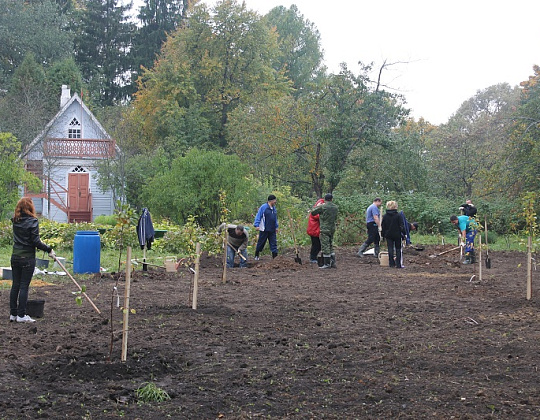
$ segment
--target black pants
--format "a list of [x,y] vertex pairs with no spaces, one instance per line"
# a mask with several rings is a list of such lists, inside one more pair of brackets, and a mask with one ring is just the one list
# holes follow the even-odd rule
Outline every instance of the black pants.
[[321,250],[321,243],[319,237],[311,236],[310,235],[311,241],[310,261],[311,260],[317,260],[318,255]]
[[381,246],[380,245],[380,237],[378,229],[378,227],[375,223],[371,222],[366,224],[368,237],[366,241],[364,242],[368,247],[372,242],[377,247]]
[[[398,240],[387,238],[386,240],[388,249],[389,265],[391,267],[395,267],[400,268],[402,267],[401,263],[402,255],[402,245],[401,238]],[[395,250],[395,256],[394,253],[394,248]]]
[[11,257],[12,277],[12,285],[10,293],[10,315],[15,316],[24,317],[26,314],[26,310],[29,286],[34,272],[35,264],[35,258],[30,258],[14,256]]

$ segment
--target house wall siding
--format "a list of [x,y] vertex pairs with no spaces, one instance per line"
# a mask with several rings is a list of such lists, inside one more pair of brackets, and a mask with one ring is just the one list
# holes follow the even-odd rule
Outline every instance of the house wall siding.
[[[102,192],[97,185],[97,171],[92,160],[76,159],[62,159],[55,162],[51,169],[51,178],[66,190],[68,187],[68,174],[72,172],[78,166],[84,168],[90,175],[90,192],[92,195],[92,221],[96,216],[103,215],[111,215],[114,211],[113,193],[109,190]],[[43,215],[48,218],[60,222],[67,222],[67,216],[64,212],[51,202],[51,209],[49,215],[48,208],[48,199],[43,199]],[[59,195],[65,204],[67,204],[67,193],[63,192]],[[52,196],[50,197],[59,201],[57,197]]]

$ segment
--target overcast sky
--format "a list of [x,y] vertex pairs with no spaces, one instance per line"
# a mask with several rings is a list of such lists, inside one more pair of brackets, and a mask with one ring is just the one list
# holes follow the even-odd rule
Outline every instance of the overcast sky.
[[[378,68],[385,59],[389,63],[402,62],[383,74],[383,82],[403,94],[415,118],[423,117],[434,124],[445,123],[464,101],[470,98],[478,91],[498,83],[506,82],[513,86],[533,75],[532,65],[540,63],[540,0],[515,0],[500,2],[489,0],[457,0],[444,2],[433,0],[294,0],[245,0],[246,6],[262,14],[279,5],[287,7],[296,4],[301,14],[316,26],[320,33],[325,56],[325,63],[331,72],[338,72],[340,62],[344,62],[357,74],[359,69],[356,62],[373,63]],[[203,0],[207,5],[214,6],[218,0]]]

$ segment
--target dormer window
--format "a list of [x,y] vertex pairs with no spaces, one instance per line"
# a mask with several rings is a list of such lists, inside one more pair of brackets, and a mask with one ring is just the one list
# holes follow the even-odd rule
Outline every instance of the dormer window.
[[80,139],[81,137],[81,126],[77,118],[73,118],[71,122],[69,123],[68,132],[68,138],[73,139]]

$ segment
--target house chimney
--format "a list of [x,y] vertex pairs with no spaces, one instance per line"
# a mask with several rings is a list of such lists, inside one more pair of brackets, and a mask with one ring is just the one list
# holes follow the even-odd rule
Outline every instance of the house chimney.
[[60,102],[60,108],[63,108],[66,103],[70,100],[71,96],[70,91],[70,87],[66,85],[62,85],[62,88]]

